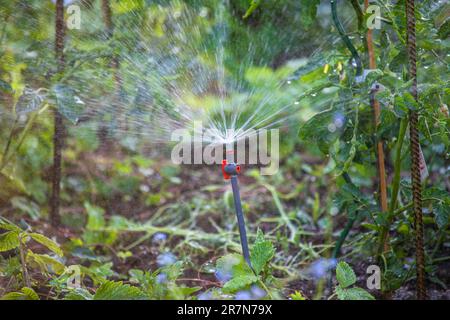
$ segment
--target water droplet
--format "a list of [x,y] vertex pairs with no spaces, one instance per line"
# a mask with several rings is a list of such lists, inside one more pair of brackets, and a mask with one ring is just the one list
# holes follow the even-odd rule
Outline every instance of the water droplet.
[[334,123],[330,123],[332,124],[329,124],[327,128],[328,128],[328,130],[332,133],[334,133],[336,130],[337,129],[335,124]]

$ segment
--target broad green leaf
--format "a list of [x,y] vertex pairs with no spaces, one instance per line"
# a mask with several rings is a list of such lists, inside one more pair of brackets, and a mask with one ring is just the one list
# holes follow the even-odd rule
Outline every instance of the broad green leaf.
[[327,141],[329,136],[330,136],[330,132],[327,126],[333,121],[333,117],[336,111],[329,109],[324,111],[323,111],[316,114],[312,117],[305,123],[301,126],[299,133],[300,139],[304,140],[304,142],[313,142],[317,143],[318,140]]
[[375,298],[369,293],[365,290],[361,288],[357,287],[349,288],[342,288],[341,286],[337,286],[336,289],[336,293],[338,297],[339,300],[375,300]]
[[15,109],[16,113],[19,114],[27,114],[27,113],[35,111],[40,108],[41,105],[45,98],[36,91],[28,89],[25,89],[23,93],[19,98],[16,104]]
[[224,284],[223,288],[225,292],[234,292],[247,286],[252,283],[256,282],[258,278],[253,272],[244,260],[242,256],[238,254],[229,254],[218,259],[216,265],[216,273],[221,275],[225,279],[232,278]]
[[439,204],[437,204],[433,206],[433,210],[435,217],[435,221],[437,225],[440,229],[444,229],[449,223],[450,219],[450,207],[447,205],[443,203]]
[[19,210],[28,214],[33,220],[37,220],[40,216],[40,209],[38,205],[32,201],[30,201],[24,197],[13,197],[10,202],[13,207],[18,209]]
[[25,287],[21,289],[21,290],[26,296],[30,298],[30,300],[39,300],[39,296],[37,294],[33,289],[28,287]]
[[138,288],[127,284],[123,284],[121,281],[117,282],[107,280],[97,290],[94,296],[94,300],[140,300],[146,297],[144,293]]
[[320,4],[320,0],[300,0],[301,8],[302,23],[304,27],[308,27],[313,23],[316,18],[317,12],[317,8]]
[[84,205],[88,215],[88,221],[86,226],[86,230],[83,236],[84,241],[88,244],[97,243],[113,244],[117,237],[117,232],[113,231],[109,231],[99,230],[106,227],[106,222],[104,216],[104,209],[100,207],[95,206],[85,201]]
[[5,251],[11,250],[17,248],[19,245],[19,233],[15,231],[9,231],[0,235],[0,252]]
[[6,294],[2,297],[0,299],[3,300],[39,300],[39,297],[35,291],[31,288],[27,287],[23,287],[20,292],[11,292]]
[[63,256],[63,252],[62,251],[58,244],[52,240],[41,234],[35,233],[30,233],[29,235],[32,239],[48,248],[48,249],[52,251],[59,256]]
[[71,88],[65,85],[61,84],[56,84],[52,89],[55,98],[58,111],[65,117],[74,124],[77,124],[81,115],[83,114],[85,104],[78,96],[77,98],[75,91]]
[[344,261],[340,261],[337,266],[336,269],[336,277],[339,284],[342,288],[344,288],[348,287],[356,282],[356,276],[354,272],[350,266],[345,262]]
[[449,38],[450,34],[450,19],[449,19],[439,28],[438,35],[440,39],[444,40],[448,38]]
[[87,229],[92,230],[100,229],[101,228],[105,227],[104,210],[104,209],[100,207],[94,206],[87,202],[85,202],[84,205],[88,215]]
[[224,279],[233,278],[238,276],[253,275],[253,272],[240,254],[228,254],[218,259],[216,263],[216,273],[220,274]]
[[266,265],[272,258],[275,252],[275,250],[271,242],[272,241],[265,240],[262,231],[258,229],[256,240],[251,251],[251,255],[250,257],[253,269],[257,275],[263,270]]
[[64,298],[66,300],[91,300],[93,299],[93,295],[83,288],[76,288],[68,293]]
[[0,217],[0,230],[4,230],[20,232],[22,231],[19,227],[5,220]]
[[327,59],[322,55],[320,54],[308,60],[307,61],[307,62],[296,70],[290,78],[289,76],[289,80],[294,81],[292,80],[297,80],[308,74],[313,71],[319,68],[323,68],[323,67],[326,63]]
[[395,72],[401,72],[402,70],[407,64],[408,59],[406,50],[402,50],[393,58],[389,65],[390,70],[394,71]]
[[30,250],[29,250],[27,254],[27,261],[31,263],[35,263],[40,268],[42,272],[47,273],[53,272],[53,273],[57,274],[61,274],[65,271],[65,267],[63,263],[62,263],[56,259],[46,254],[39,254],[35,253]]
[[142,0],[123,0],[121,1],[112,1],[111,5],[112,9],[112,11],[119,15],[121,14],[125,14],[136,10],[142,10],[144,6],[144,1]]
[[403,95],[403,99],[407,108],[410,110],[418,110],[419,107],[417,102],[415,100],[413,96],[408,92],[404,92]]
[[200,287],[189,287],[181,286],[183,287],[178,287],[177,289],[181,295],[182,297],[186,297],[190,296],[194,293],[199,291],[200,290],[204,288]]
[[301,300],[306,300],[306,299],[300,291],[295,291],[294,293],[289,295],[289,297],[293,300],[298,300],[303,301]]
[[251,284],[257,281],[258,279],[255,275],[251,274],[247,274],[249,275],[240,275],[235,277],[226,283],[223,287],[223,291],[227,293],[233,293],[240,290],[245,288]]
[[6,173],[4,168],[3,172],[0,172],[0,201],[9,201],[13,196],[17,196],[19,194],[28,194],[28,192],[23,181],[17,177],[13,175]]

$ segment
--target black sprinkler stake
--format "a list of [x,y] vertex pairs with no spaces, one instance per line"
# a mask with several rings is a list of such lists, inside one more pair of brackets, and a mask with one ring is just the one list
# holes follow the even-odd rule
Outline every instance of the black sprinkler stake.
[[238,224],[243,255],[245,260],[252,270],[253,270],[250,259],[250,255],[249,250],[247,238],[245,222],[241,204],[240,193],[237,175],[242,171],[240,166],[234,163],[228,163],[227,160],[223,160],[222,165],[222,172],[225,179],[231,181],[231,183],[233,194],[234,202]]

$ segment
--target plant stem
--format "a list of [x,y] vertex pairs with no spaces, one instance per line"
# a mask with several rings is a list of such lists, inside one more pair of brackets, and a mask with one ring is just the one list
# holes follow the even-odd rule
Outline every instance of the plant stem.
[[[4,166],[4,161],[8,154],[12,141],[14,134],[15,129],[18,121],[18,116],[16,116],[9,135],[8,140],[3,153],[2,156],[2,161],[0,167],[1,168],[3,168]],[[0,170],[1,172],[1,169]]]
[[388,236],[389,228],[395,215],[395,211],[397,204],[398,197],[400,184],[401,163],[402,157],[402,149],[408,123],[407,119],[403,118],[400,123],[400,126],[397,140],[395,157],[394,164],[394,175],[392,183],[392,190],[391,199],[389,207],[389,213],[387,218],[386,225],[382,226],[382,229],[379,240],[378,255],[382,254],[387,248]]
[[337,241],[334,249],[332,254],[332,258],[336,259],[339,256],[341,248],[349,232],[357,219],[357,215],[355,213],[355,216],[351,218],[350,217],[341,233]]
[[48,107],[48,104],[45,104],[39,111],[34,113],[29,119],[26,124],[20,136],[17,144],[14,149],[14,152],[8,152],[8,155],[4,154],[0,167],[0,171],[2,171],[13,157],[13,155],[17,153],[21,147],[28,133],[32,127],[38,116],[44,112]]
[[274,187],[265,183],[261,183],[271,194],[273,198],[275,205],[277,208],[280,214],[282,219],[290,230],[290,235],[289,240],[294,243],[297,232],[297,227],[292,224],[287,214],[284,209],[282,204]]
[[394,168],[394,176],[392,184],[392,193],[391,200],[389,208],[389,212],[393,213],[395,209],[396,209],[399,191],[400,181],[401,165],[402,153],[402,149],[408,123],[406,118],[403,118],[400,123],[400,127],[397,142],[395,159]]
[[[349,218],[337,241],[333,250],[332,257],[332,258],[336,259],[339,256],[341,248],[347,237],[350,231],[357,219],[360,211],[356,211],[353,217],[349,217]],[[350,177],[347,172],[344,172],[342,176],[347,184],[349,184],[354,185]]]
[[26,263],[25,254],[26,246],[23,241],[23,236],[21,233],[19,236],[19,250],[21,263],[22,269],[22,274],[25,286],[29,288],[31,288],[31,283],[28,272]]
[[273,300],[273,297],[270,291],[263,281],[262,280],[258,280],[258,282],[263,288],[267,293],[270,299]]
[[364,18],[364,14],[360,5],[359,4],[358,0],[350,0],[350,2],[354,9],[356,13],[358,21],[358,28],[360,31],[363,27]]

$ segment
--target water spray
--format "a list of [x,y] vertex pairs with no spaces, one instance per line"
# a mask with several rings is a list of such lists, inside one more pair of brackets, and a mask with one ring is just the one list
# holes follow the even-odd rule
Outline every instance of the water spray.
[[230,180],[232,188],[234,202],[238,225],[243,255],[245,260],[252,270],[253,270],[251,263],[247,237],[246,231],[246,227],[241,203],[240,193],[238,181],[238,176],[241,172],[241,166],[234,162],[234,153],[233,146],[227,143],[226,150],[226,158],[222,162],[222,173],[225,180]]

